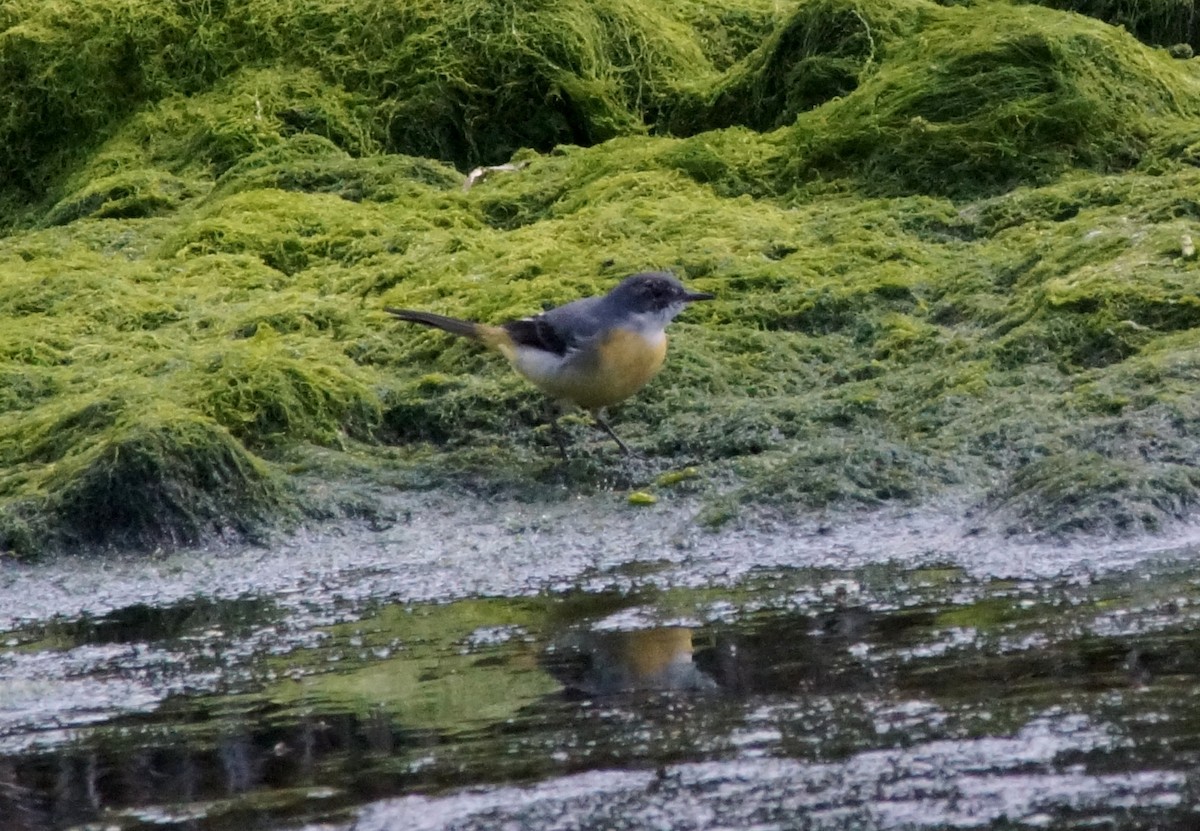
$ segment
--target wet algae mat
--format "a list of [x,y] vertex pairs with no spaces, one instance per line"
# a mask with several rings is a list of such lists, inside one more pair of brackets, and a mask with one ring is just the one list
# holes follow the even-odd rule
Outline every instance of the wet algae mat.
[[[705,500],[697,521],[719,527],[760,508],[787,516],[966,496],[990,526],[1005,532],[1128,534],[1169,528],[1192,514],[1199,489],[1196,219],[1200,213],[1200,68],[1190,57],[1190,6],[1088,3],[1071,10],[985,1],[943,6],[921,0],[535,3],[264,0],[228,4],[129,0],[14,0],[0,14],[0,551],[24,558],[82,546],[164,546],[249,535],[300,519],[372,514],[374,489],[452,487],[544,501],[597,491],[646,502],[684,490]],[[396,326],[380,310],[389,304],[495,321],[607,289],[627,273],[666,268],[718,298],[678,322],[665,372],[612,417],[640,457],[625,460],[581,419],[570,424],[576,453],[560,462],[535,393],[493,357],[438,334]],[[471,168],[513,161],[513,168],[467,179]]]
[[7,829],[95,828],[552,829],[623,828],[1194,828],[1200,785],[1198,583],[1184,559],[1101,576],[1082,571],[1045,581],[972,577],[957,566],[761,569],[722,590],[673,588],[648,567],[608,575],[609,584],[445,603],[361,602],[282,594],[215,600],[195,595],[164,606],[133,604],[96,617],[67,616],[21,625],[1,634],[10,649],[0,660],[9,693],[0,732],[0,827]]

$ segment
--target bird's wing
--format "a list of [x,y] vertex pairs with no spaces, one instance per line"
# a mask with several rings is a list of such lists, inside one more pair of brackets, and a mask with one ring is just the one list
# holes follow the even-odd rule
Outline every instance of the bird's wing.
[[558,355],[565,355],[572,345],[568,335],[556,329],[541,315],[505,323],[502,327],[516,346],[533,348]]
[[601,321],[597,315],[600,298],[585,298],[550,310],[535,316],[505,323],[502,327],[517,345],[538,349],[558,355],[565,355],[596,334],[601,329]]

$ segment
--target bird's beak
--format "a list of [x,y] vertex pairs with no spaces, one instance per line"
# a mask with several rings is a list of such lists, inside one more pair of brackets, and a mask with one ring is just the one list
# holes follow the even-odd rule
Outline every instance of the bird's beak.
[[693,302],[714,299],[715,295],[710,293],[698,292],[690,292],[690,291],[685,294],[684,298],[686,302]]

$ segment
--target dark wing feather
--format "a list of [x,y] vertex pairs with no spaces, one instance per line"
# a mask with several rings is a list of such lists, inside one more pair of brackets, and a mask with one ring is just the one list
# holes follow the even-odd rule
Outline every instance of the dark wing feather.
[[581,343],[596,336],[601,330],[605,315],[604,297],[590,297],[574,301],[532,317],[503,324],[503,328],[517,345],[541,349],[559,355],[564,355],[579,347]]
[[572,340],[553,326],[543,315],[504,323],[502,327],[517,345],[535,348],[559,355],[565,355],[573,344]]

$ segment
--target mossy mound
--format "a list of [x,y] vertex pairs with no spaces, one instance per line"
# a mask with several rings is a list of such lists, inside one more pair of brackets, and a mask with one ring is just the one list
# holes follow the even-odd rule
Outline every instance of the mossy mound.
[[[5,497],[0,518],[0,550],[27,555],[53,547],[92,545],[147,547],[193,543],[228,533],[240,536],[273,523],[289,503],[282,482],[249,454],[229,433],[210,420],[145,399],[135,402],[98,398],[88,402],[60,402],[57,417],[36,425],[18,422],[0,449],[6,472],[0,483],[0,497]],[[140,406],[157,407],[157,411],[142,410]]]
[[[1071,394],[1063,399],[1071,424],[1032,457],[991,493],[987,506],[1010,520],[1013,530],[1108,533],[1161,530],[1170,521],[1193,514],[1200,503],[1200,454],[1192,438],[1200,427],[1200,399],[1195,394],[1200,375],[1200,331],[1193,327],[1156,338],[1149,334],[1136,354],[1118,365],[1077,375]],[[1181,289],[1181,297],[1195,299],[1192,289]]]
[[[681,88],[709,82],[715,75],[709,54],[724,64],[744,54],[751,40],[773,24],[778,4],[755,0],[719,5],[700,2],[674,5],[605,0],[574,4],[472,2],[388,4],[372,0],[314,3],[303,0],[258,0],[234,4],[181,4],[156,0],[18,0],[0,11],[0,96],[11,103],[0,120],[0,179],[21,198],[62,197],[61,173],[94,155],[99,145],[122,132],[126,142],[175,163],[210,163],[217,172],[263,144],[300,132],[324,136],[357,156],[379,147],[467,166],[502,161],[522,146],[548,149],[558,143],[594,144],[617,135],[644,131]],[[19,203],[9,202],[4,213],[19,211]],[[116,172],[95,170],[86,180]]]
[[761,131],[790,125],[798,115],[828,101],[849,94],[876,70],[894,44],[925,25],[927,17],[939,11],[933,3],[883,0],[849,3],[838,0],[810,0],[801,5],[751,52],[724,75],[701,106],[683,104],[667,123],[675,133],[693,133],[699,129],[740,125]]
[[884,65],[851,93],[803,116],[794,127],[792,173],[805,179],[849,176],[869,191],[880,193],[944,193],[960,197],[1007,190],[1023,183],[1046,183],[1070,169],[1082,167],[1103,171],[1128,170],[1145,158],[1158,120],[1179,114],[1194,118],[1200,110],[1200,75],[1163,54],[1147,50],[1122,32],[1078,18],[1066,29],[1058,16],[1037,7],[995,5],[983,19],[976,8],[947,8],[930,15],[930,23],[891,50]]
[[283,140],[278,144],[243,158],[219,178],[209,198],[216,199],[234,192],[261,189],[273,189],[314,193],[330,193],[347,200],[386,202],[409,198],[422,186],[442,190],[462,188],[463,177],[452,168],[429,159],[394,154],[356,158],[323,137],[303,133]]
[[[289,287],[285,275],[253,256],[209,252],[182,260],[161,254],[167,220],[79,220],[62,227],[10,237],[2,247],[0,366],[6,380],[0,415],[0,464],[6,471],[0,490],[4,548],[27,552],[80,544],[174,545],[224,532],[245,533],[291,512],[296,499],[265,458],[279,460],[298,440],[340,447],[347,439],[369,437],[380,419],[377,393],[349,357],[313,352],[329,332],[354,324],[354,311],[320,300],[315,286]],[[279,246],[273,237],[254,250],[260,255]]]
[[48,225],[64,225],[81,218],[143,218],[169,213],[197,194],[186,181],[169,173],[151,168],[137,168],[95,180],[56,203],[45,215],[44,222]]
[[360,99],[322,81],[316,72],[306,69],[257,69],[236,73],[204,94],[168,96],[124,120],[69,176],[63,177],[55,189],[62,195],[40,220],[41,224],[62,224],[81,217],[137,217],[164,213],[195,197],[205,195],[228,168],[276,148],[287,148],[285,155],[294,161],[307,154],[326,159],[335,151],[342,155],[370,153],[379,146],[371,137],[371,112]]
[[274,520],[284,502],[279,485],[258,462],[216,424],[184,414],[158,419],[141,412],[129,421],[116,423],[114,433],[79,460],[77,470],[63,470],[44,484],[53,494],[51,508],[60,519],[65,532],[81,542],[143,546],[191,543],[225,531],[244,533],[258,523]]
[[17,0],[0,8],[0,62],[5,68],[0,85],[0,97],[7,103],[0,118],[0,178],[27,193],[44,193],[48,183],[63,167],[80,160],[79,143],[90,144],[114,123],[171,89],[177,45],[187,38],[187,23],[175,3],[159,0],[132,3],[77,0],[44,3],[37,0]]
[[[343,437],[368,438],[379,420],[379,403],[373,391],[357,377],[352,364],[315,349],[311,337],[319,332],[321,326],[302,310],[299,319],[310,325],[292,327],[310,338],[280,336],[266,321],[256,323],[252,337],[222,345],[191,377],[199,387],[188,392],[196,407],[254,449],[301,441],[336,445]],[[289,325],[294,320],[281,313],[275,319]]]

